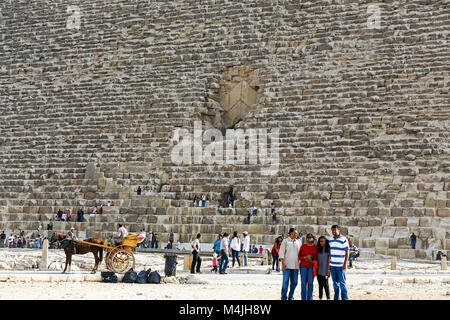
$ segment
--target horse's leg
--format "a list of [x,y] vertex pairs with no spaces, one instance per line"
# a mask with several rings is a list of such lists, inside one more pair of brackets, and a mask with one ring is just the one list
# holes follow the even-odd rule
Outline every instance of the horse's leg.
[[93,273],[95,274],[97,270],[99,261],[98,255],[98,251],[97,248],[93,248],[92,251],[93,254],[95,259],[95,264],[93,269],[92,272]]
[[69,260],[69,254],[65,249],[66,258],[64,271],[61,273],[65,273],[67,269]]

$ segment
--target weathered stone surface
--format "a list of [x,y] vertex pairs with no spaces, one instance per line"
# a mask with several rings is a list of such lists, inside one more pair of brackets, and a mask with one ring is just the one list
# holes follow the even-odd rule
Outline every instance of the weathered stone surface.
[[[1,6],[0,67],[0,228],[8,232],[34,234],[40,223],[53,218],[59,208],[92,212],[93,207],[110,201],[114,209],[105,210],[104,217],[85,217],[89,222],[72,222],[80,231],[93,230],[100,236],[117,229],[118,222],[126,223],[131,230],[161,231],[161,241],[166,241],[170,231],[175,230],[179,238],[190,242],[193,233],[204,231],[204,241],[212,241],[221,230],[250,230],[255,240],[271,246],[274,236],[285,233],[293,224],[302,230],[329,235],[331,223],[341,224],[343,233],[353,236],[364,247],[374,248],[379,237],[396,239],[377,244],[383,252],[390,246],[407,247],[411,232],[418,234],[420,249],[448,248],[450,217],[448,82],[449,59],[442,49],[448,26],[442,1],[392,1],[379,3],[383,15],[380,27],[368,24],[367,2],[349,6],[348,2],[312,0],[304,3],[219,1],[211,2],[87,1],[78,4],[81,14],[79,28],[68,27],[69,16],[64,6],[56,6],[48,0],[7,4]],[[193,132],[193,121],[202,119],[203,128],[279,129],[279,169],[274,176],[262,176],[260,164],[245,163],[240,165],[192,163],[184,166],[174,164],[170,156],[174,146],[172,139],[177,127]],[[204,193],[209,196],[210,208],[192,208],[192,198]],[[232,185],[237,198],[234,209],[221,209]],[[260,209],[247,226],[246,214],[254,205]],[[270,204],[276,201],[277,222],[271,221]],[[54,229],[65,230],[72,224],[56,223]],[[26,19],[19,13],[28,13],[33,19]],[[34,21],[46,21],[47,25],[38,25]],[[136,192],[139,185],[143,191],[139,197]]]

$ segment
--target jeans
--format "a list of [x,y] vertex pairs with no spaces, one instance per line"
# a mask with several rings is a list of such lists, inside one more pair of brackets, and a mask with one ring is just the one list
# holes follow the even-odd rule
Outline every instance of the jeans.
[[234,267],[235,262],[235,258],[236,258],[239,266],[241,265],[239,254],[241,252],[233,249],[232,250],[232,266]]
[[317,274],[317,279],[319,286],[319,299],[322,299],[323,295],[323,290],[325,290],[325,292],[327,299],[330,299],[330,293],[329,289],[328,278],[324,276]]
[[248,266],[248,252],[246,251],[243,252],[244,262],[244,266]]
[[219,270],[220,273],[225,272],[228,266],[229,260],[227,252],[224,251],[226,250],[221,250],[221,259],[220,263]]
[[191,273],[194,273],[194,271],[199,272],[200,272],[200,270],[202,259],[200,257],[198,252],[197,251],[193,251],[192,254],[193,255],[191,269]]
[[301,299],[304,300],[312,300],[313,296],[313,282],[314,278],[313,273],[313,267],[311,266],[304,266],[300,265],[301,283]]
[[[283,272],[282,288],[281,293],[281,300],[288,300],[286,299],[292,300],[294,299],[294,295],[295,289],[298,283],[298,274],[299,270],[297,269],[284,269]],[[290,289],[289,294],[287,297],[288,286],[289,288],[289,281],[290,283]]]
[[411,248],[414,249],[416,248],[416,240],[411,240]]
[[276,263],[276,270],[279,271],[279,257],[278,253],[277,255],[272,254],[273,263],[272,264],[272,270],[274,270],[274,267]]
[[349,267],[352,268],[353,264],[352,266],[352,261],[357,257],[353,255],[349,255],[349,261],[348,259],[349,263]]
[[341,295],[341,299],[344,300],[348,300],[348,296],[347,292],[346,281],[345,270],[342,270],[342,267],[338,267],[330,266],[330,273],[333,281],[334,295],[334,300],[339,300],[339,296]]

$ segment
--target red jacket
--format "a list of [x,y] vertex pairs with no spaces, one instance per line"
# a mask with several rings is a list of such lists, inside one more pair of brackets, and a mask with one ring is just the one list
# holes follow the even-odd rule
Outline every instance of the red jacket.
[[272,249],[272,254],[277,255],[279,254],[280,246],[279,244],[277,245],[274,244],[273,248]]
[[300,248],[299,253],[300,266],[312,266],[315,264],[312,262],[306,261],[304,260],[304,256],[309,255],[311,255],[314,260],[317,260],[318,258],[318,249],[316,245],[308,246],[307,244],[303,244]]

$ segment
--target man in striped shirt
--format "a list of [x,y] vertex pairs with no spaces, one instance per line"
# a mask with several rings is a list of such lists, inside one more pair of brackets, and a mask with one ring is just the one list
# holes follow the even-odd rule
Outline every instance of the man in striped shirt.
[[334,293],[334,300],[339,300],[339,296],[341,293],[341,300],[348,300],[348,297],[346,285],[346,278],[345,274],[348,257],[349,247],[348,241],[346,237],[339,233],[339,228],[336,224],[331,227],[332,235],[329,241],[331,258],[330,263],[330,273],[333,281]]

